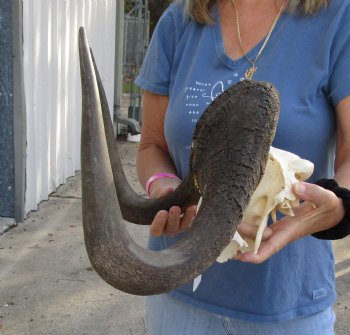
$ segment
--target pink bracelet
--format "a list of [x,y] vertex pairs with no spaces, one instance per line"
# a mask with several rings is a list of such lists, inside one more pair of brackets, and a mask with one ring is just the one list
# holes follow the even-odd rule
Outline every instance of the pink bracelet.
[[146,183],[146,191],[149,196],[150,196],[149,191],[151,185],[153,181],[154,181],[161,178],[171,178],[176,179],[180,181],[182,180],[174,174],[166,173],[156,173],[149,178]]

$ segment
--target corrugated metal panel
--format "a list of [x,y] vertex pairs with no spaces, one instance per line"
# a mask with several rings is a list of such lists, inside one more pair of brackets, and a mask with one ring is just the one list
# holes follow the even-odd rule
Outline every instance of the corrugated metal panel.
[[80,26],[85,26],[91,47],[94,51],[95,56],[111,107],[113,103],[115,22],[116,12],[116,0],[23,0],[24,77],[25,85],[25,95],[27,115],[27,132],[26,213],[37,208],[38,204],[43,200],[70,176],[80,169],[80,136],[81,114],[81,97],[78,52],[78,30]]

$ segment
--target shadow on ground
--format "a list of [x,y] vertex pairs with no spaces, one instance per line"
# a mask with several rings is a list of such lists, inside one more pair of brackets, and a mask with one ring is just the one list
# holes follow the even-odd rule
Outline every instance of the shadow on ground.
[[[49,201],[43,202],[38,211],[30,213],[25,223],[19,225],[0,237],[0,334],[9,335],[67,335],[113,335],[145,335],[143,298],[130,295],[116,290],[101,280],[91,267],[85,251],[81,221],[81,200],[80,175],[77,174],[50,196]],[[338,287],[338,300],[335,306],[337,317],[337,335],[350,335],[350,302],[350,238],[335,242],[336,260],[336,272]],[[139,193],[143,192],[137,181],[135,170],[135,156],[137,144],[120,141],[120,151],[128,180]],[[146,244],[147,227],[136,226],[129,224],[128,227],[133,237],[142,245]]]

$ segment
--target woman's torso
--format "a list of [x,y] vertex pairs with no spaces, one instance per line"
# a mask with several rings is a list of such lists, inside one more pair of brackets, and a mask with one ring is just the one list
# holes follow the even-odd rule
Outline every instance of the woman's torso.
[[[332,8],[312,17],[291,16],[284,14],[277,23],[269,42],[259,60],[254,80],[270,81],[280,91],[281,111],[274,146],[297,154],[314,162],[316,167],[312,180],[332,176],[335,139],[335,116],[333,106],[341,97],[339,86],[332,78],[336,64],[341,42],[334,41],[346,14],[349,19],[349,2],[334,1]],[[214,312],[244,319],[260,321],[274,321],[290,319],[298,315],[312,314],[332,304],[335,299],[333,259],[330,242],[317,240],[312,237],[306,237],[289,245],[263,264],[255,265],[232,261],[222,264],[215,263],[203,274],[201,284],[194,293],[191,283],[171,293],[183,300]],[[173,4],[163,18],[156,33],[157,49],[169,48],[166,59],[168,84],[169,105],[165,120],[165,133],[170,153],[182,178],[187,174],[193,129],[202,112],[225,89],[243,78],[245,72],[250,65],[244,57],[234,60],[226,54],[218,21],[218,11],[214,9],[215,24],[203,26],[183,19],[181,6]],[[150,247],[155,250],[165,248],[177,239],[150,238]],[[262,41],[248,52],[248,57],[254,57],[262,45]],[[174,37],[172,41],[165,40],[170,34]],[[140,78],[148,76],[141,71]]]

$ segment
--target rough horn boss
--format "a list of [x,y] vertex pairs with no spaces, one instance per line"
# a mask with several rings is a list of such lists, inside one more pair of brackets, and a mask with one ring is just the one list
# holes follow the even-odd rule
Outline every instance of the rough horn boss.
[[[83,226],[86,249],[90,260],[94,268],[101,278],[114,287],[128,293],[138,295],[148,295],[164,293],[190,281],[210,266],[228,244],[241,220],[243,211],[263,174],[270,146],[274,136],[279,113],[279,101],[278,94],[271,84],[252,81],[244,81],[232,86],[220,95],[206,110],[198,122],[193,137],[193,147],[190,160],[189,174],[175,192],[169,196],[161,199],[146,199],[136,194],[127,183],[120,161],[104,90],[91,54],[84,29],[80,27],[79,36],[79,48],[82,86],[82,108],[81,159]],[[139,224],[150,224],[156,212],[161,208],[168,209],[173,205],[185,207],[189,204],[197,202],[200,193],[204,199],[192,227],[185,236],[174,245],[164,250],[156,252],[144,249],[134,242],[126,230],[123,219]]]

